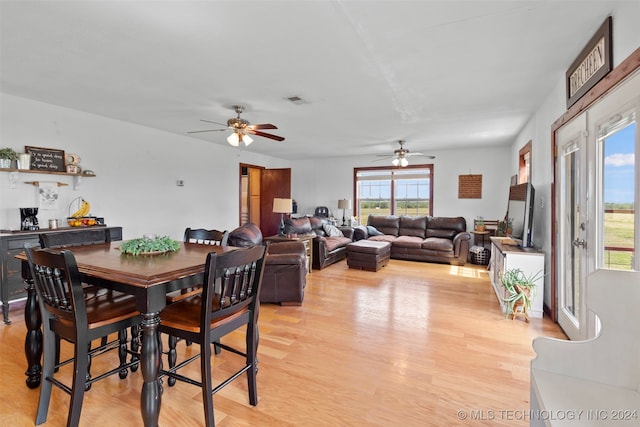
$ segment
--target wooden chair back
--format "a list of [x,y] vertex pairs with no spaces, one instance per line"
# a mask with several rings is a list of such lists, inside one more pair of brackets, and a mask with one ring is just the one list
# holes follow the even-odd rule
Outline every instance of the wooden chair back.
[[257,322],[257,310],[255,310],[262,282],[264,259],[266,246],[256,246],[251,248],[231,252],[220,258],[214,253],[210,253],[207,257],[201,309],[201,330],[207,331],[212,322],[218,319],[227,317],[244,310],[248,310],[251,314],[252,319],[248,319],[246,323]]
[[55,248],[69,246],[76,246],[109,243],[111,238],[109,229],[100,227],[95,228],[91,228],[75,230],[71,230],[63,232],[43,233],[39,234],[40,245],[44,248]]
[[200,229],[196,229],[186,228],[184,235],[184,242],[215,245],[222,246],[227,246],[228,242],[229,234],[229,230],[221,231],[213,229],[212,230]]
[[[54,251],[46,249],[41,249],[36,245],[25,245],[27,256],[32,276],[41,307],[43,317],[48,312],[49,316],[77,324],[87,324],[87,320],[84,291],[75,258],[70,251]],[[43,318],[43,322],[47,321]]]

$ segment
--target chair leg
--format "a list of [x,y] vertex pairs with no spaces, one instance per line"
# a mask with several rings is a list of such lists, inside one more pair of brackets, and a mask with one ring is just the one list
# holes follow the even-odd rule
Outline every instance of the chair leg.
[[[127,329],[125,328],[118,331],[119,348],[118,349],[120,367],[126,364],[127,352]],[[122,379],[126,378],[128,374],[128,369],[124,368],[119,371],[119,378]]]
[[[140,328],[137,324],[131,327],[131,341],[130,346],[132,353],[139,353],[140,343]],[[140,365],[136,364],[131,366],[131,371],[135,373]],[[135,361],[139,360],[139,356],[137,354],[133,354],[131,361]]]
[[[169,349],[167,355],[169,368],[170,370],[176,366],[177,356],[176,346],[178,341],[178,337],[169,334],[168,341]],[[169,377],[168,382],[168,386],[174,386],[176,382],[176,379],[172,377]]]
[[55,363],[56,367],[55,368],[55,372],[58,372],[59,368],[57,366],[60,362],[60,344],[61,340],[59,336],[55,335]]
[[[91,379],[91,375],[90,372],[92,359],[91,355],[87,354],[91,351],[91,345],[90,341],[87,345],[86,364],[86,370],[85,381],[83,385],[84,389],[84,391],[89,391],[91,388],[91,384],[87,382]],[[77,374],[77,370],[78,369],[74,370],[74,375]],[[78,345],[76,345],[77,349]]]
[[41,374],[41,381],[39,399],[35,425],[39,425],[46,422],[52,389],[52,382],[46,379],[53,377],[55,371],[56,359],[56,348],[59,348],[59,338],[52,332],[46,328],[44,328],[43,335],[43,342],[44,346],[43,351],[43,358]]
[[258,330],[251,321],[247,326],[246,349],[246,364],[251,367],[247,371],[249,401],[252,406],[256,406],[258,402],[257,387],[257,358]]
[[208,427],[215,427],[214,415],[213,394],[212,395],[213,383],[211,365],[211,346],[203,342],[200,348],[201,353],[200,357],[201,369],[202,394],[205,417],[205,425]]
[[86,383],[87,378],[89,378],[89,372],[90,358],[88,354],[90,347],[90,343],[87,343],[86,340],[80,340],[75,346],[74,363],[74,371],[71,398],[67,423],[67,427],[73,427],[78,426],[80,417],[85,390],[89,388]]

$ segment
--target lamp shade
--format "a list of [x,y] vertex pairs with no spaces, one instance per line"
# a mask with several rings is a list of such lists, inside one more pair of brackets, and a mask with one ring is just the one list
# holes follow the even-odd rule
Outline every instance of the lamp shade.
[[338,209],[351,209],[351,200],[345,199],[340,199],[338,202]]
[[276,213],[291,213],[293,209],[292,208],[292,199],[277,198],[273,198],[273,212]]

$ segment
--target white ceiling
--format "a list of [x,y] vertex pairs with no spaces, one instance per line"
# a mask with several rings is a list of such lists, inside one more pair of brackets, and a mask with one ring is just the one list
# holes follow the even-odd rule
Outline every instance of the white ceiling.
[[[314,1],[44,1],[0,1],[1,88],[3,92],[168,131],[185,137],[187,131],[212,128],[200,119],[224,122],[235,115],[231,106],[238,103],[247,106],[243,117],[253,123],[274,123],[279,129],[271,132],[286,138],[282,143],[258,137],[248,150],[290,159],[344,155],[387,154],[397,147],[397,139],[406,139],[408,149],[427,153],[431,150],[509,143],[562,78],[569,65],[615,6],[614,1],[360,1],[352,0]],[[226,144],[226,131],[187,135],[217,144]],[[296,106],[286,98],[299,96],[306,102]]]

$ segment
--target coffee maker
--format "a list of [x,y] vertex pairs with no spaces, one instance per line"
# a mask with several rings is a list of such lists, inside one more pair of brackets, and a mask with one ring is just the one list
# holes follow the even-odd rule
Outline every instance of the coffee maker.
[[38,208],[20,208],[21,220],[21,230],[25,231],[29,231],[38,230],[39,228],[37,216],[38,212]]

